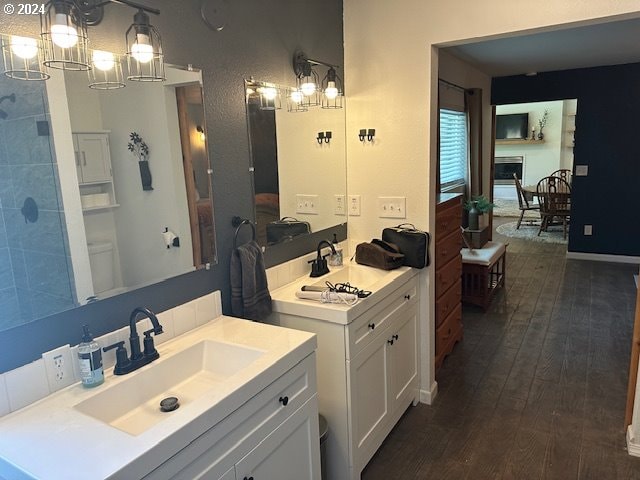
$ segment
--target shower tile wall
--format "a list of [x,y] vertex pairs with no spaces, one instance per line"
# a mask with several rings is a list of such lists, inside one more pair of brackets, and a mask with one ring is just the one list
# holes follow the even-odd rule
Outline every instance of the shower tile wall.
[[[45,92],[45,83],[19,81],[1,77],[0,83],[0,110],[0,313],[0,331],[9,328],[74,307],[74,289],[62,203],[60,198],[57,166],[50,135],[38,135],[38,122],[48,122],[48,111]],[[38,217],[35,223],[27,222],[21,210],[27,197],[33,198],[38,206]]]

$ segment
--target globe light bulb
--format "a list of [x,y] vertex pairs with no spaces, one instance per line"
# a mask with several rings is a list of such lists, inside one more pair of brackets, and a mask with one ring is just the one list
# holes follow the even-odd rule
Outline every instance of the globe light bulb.
[[329,80],[327,88],[325,88],[324,93],[327,99],[333,100],[334,99],[338,96],[338,90],[335,85],[335,82]]
[[302,84],[300,88],[302,92],[305,96],[310,96],[314,94],[316,90],[316,86],[315,83],[311,82],[307,82]]
[[291,100],[291,101],[297,104],[301,103],[303,99],[304,95],[300,90],[293,90],[290,96]]
[[138,62],[143,63],[149,63],[153,59],[154,55],[153,47],[149,43],[149,36],[144,34],[136,34],[136,43],[133,44],[131,48],[131,54]]
[[70,25],[69,17],[64,14],[55,14],[55,23],[51,27],[51,36],[53,43],[62,48],[70,48],[77,44],[78,40],[78,34],[76,29]]
[[114,68],[115,64],[115,59],[113,53],[109,52],[97,50],[93,52],[93,65],[98,69],[104,71],[108,71]]
[[38,47],[36,39],[24,37],[16,36],[11,36],[11,49],[14,54],[19,57],[25,59],[30,59],[36,56],[38,52]]

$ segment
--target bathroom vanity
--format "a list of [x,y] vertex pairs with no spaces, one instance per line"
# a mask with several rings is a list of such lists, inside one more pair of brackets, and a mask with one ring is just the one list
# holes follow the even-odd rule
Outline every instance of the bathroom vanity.
[[[319,412],[327,418],[329,429],[327,440],[327,478],[333,480],[358,480],[363,469],[410,404],[417,404],[419,396],[418,387],[417,331],[418,327],[418,271],[405,266],[390,272],[355,264],[332,269],[330,274],[314,279],[307,276],[272,292],[274,312],[271,321],[280,325],[315,333],[318,341],[317,358]],[[297,299],[294,293],[304,285],[324,285],[324,281],[349,283],[373,293],[352,306]]]
[[[115,376],[108,370],[103,386],[86,390],[78,383],[0,419],[0,478],[13,479],[186,479],[200,478],[229,480],[258,479],[287,479],[320,480],[320,463],[315,366],[315,339],[313,334],[221,316],[205,325],[158,346],[160,359],[127,375]],[[172,412],[160,412],[159,401],[170,396],[178,397],[181,406]]]

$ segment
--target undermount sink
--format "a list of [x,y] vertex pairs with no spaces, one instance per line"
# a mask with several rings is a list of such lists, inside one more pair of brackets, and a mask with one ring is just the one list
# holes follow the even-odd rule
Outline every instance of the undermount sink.
[[325,287],[327,281],[335,285],[337,283],[348,283],[352,286],[362,290],[366,290],[373,285],[387,276],[389,272],[384,270],[356,265],[346,265],[340,269],[336,269],[321,277],[311,285]]
[[248,366],[264,354],[264,351],[245,346],[211,340],[205,340],[188,347],[172,356],[163,358],[135,372],[118,384],[104,389],[74,407],[81,412],[127,433],[138,435],[171,416],[173,412],[161,412],[160,401],[168,397],[177,397],[181,408],[185,407]]

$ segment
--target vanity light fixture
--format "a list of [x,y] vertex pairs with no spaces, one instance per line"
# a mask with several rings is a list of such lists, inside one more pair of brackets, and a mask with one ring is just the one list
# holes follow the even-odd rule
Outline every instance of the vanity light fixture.
[[92,53],[92,69],[88,71],[89,79],[89,87],[93,89],[106,90],[116,89],[125,87],[125,84],[122,69],[122,62],[119,56],[107,51],[94,50]]
[[161,39],[159,32],[150,22],[147,11],[153,13],[160,12],[145,8],[140,8],[134,16],[134,21],[125,34],[126,42],[126,55],[128,63],[129,75],[126,79],[136,81],[149,81],[153,82],[165,80],[164,67],[164,62]]
[[45,80],[51,77],[42,63],[42,44],[37,39],[17,36],[8,36],[2,35],[0,39],[2,50],[4,64],[3,73],[10,78],[22,80]]
[[41,37],[44,47],[44,65],[48,67],[65,70],[84,71],[89,70],[91,66],[88,57],[88,44],[87,25],[79,4],[74,0],[50,0],[44,7],[44,11],[40,14],[41,26]]
[[294,72],[296,76],[296,90],[301,92],[304,95],[300,104],[306,107],[310,107],[320,105],[320,101],[318,92],[319,88],[319,77],[312,67],[321,63],[307,58],[303,52],[298,52],[294,56],[293,65]]
[[307,112],[308,108],[303,102],[304,98],[304,94],[297,88],[293,88],[295,89],[291,89],[287,96],[287,106],[288,112],[297,113],[303,112]]
[[269,85],[265,85],[257,88],[257,90],[260,96],[260,110],[277,110],[281,109],[281,96],[280,91],[277,87]]
[[343,88],[342,81],[339,76],[338,76],[334,66],[330,66],[322,82],[322,108],[327,109],[339,109],[343,107]]

